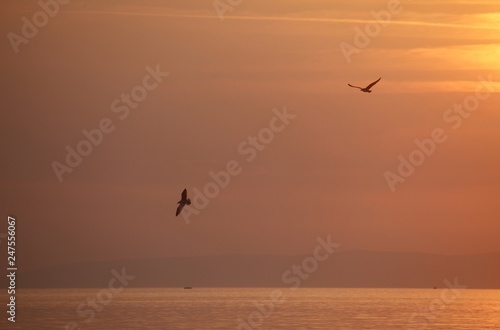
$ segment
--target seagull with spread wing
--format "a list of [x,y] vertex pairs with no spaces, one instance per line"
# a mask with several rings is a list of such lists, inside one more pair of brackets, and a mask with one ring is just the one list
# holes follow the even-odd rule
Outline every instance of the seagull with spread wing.
[[367,86],[363,88],[358,86],[354,86],[350,84],[347,85],[354,88],[356,88],[360,89],[360,91],[369,93],[373,92],[369,89],[371,88],[382,79],[380,77],[379,79],[373,82]]
[[176,216],[178,216],[181,212],[183,208],[186,204],[189,205],[191,204],[191,200],[188,198],[187,197],[187,189],[184,189],[181,195],[181,200],[176,204],[179,204],[176,211]]

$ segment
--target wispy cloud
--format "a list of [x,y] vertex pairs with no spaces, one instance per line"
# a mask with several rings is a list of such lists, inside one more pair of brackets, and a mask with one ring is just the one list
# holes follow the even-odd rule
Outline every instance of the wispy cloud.
[[[377,21],[373,20],[346,18],[303,17],[288,17],[266,16],[229,16],[224,19],[231,20],[262,21],[306,22],[313,23],[345,23],[362,24],[377,23]],[[207,15],[176,14],[156,12],[139,12],[117,11],[104,11],[72,11],[73,13],[90,14],[115,15],[137,16],[152,17],[178,18],[191,19],[205,19],[217,21],[220,21],[219,16]],[[394,20],[390,23],[396,25],[439,27],[453,29],[487,30],[500,31],[500,26],[496,25],[484,25],[448,23],[432,22],[408,20]]]

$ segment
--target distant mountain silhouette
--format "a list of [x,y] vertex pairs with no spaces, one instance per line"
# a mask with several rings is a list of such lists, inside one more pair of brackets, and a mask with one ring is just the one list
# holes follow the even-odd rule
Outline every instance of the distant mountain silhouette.
[[[71,264],[28,272],[19,274],[19,287],[23,288],[106,287],[111,277],[111,269],[120,271],[124,266],[127,274],[137,276],[130,283],[130,287],[176,287],[181,288],[186,286],[199,287],[291,287],[290,282],[286,283],[282,281],[283,273],[288,270],[295,264],[299,265],[308,256],[228,255],[219,256],[185,257],[138,260],[128,260]],[[319,268],[306,279],[300,281],[300,287],[396,287],[423,288],[444,287],[443,280],[448,279],[451,283],[457,277],[460,284],[472,288],[500,288],[500,253],[453,256],[448,256],[418,253],[403,253],[352,251],[341,251],[333,254],[326,260],[319,263]],[[2,286],[6,284],[4,276]]]

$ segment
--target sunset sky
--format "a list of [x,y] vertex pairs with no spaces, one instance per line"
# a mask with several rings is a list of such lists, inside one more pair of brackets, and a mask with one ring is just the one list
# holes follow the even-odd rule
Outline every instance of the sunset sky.
[[[289,255],[312,253],[317,237],[331,236],[344,250],[403,251],[457,254],[500,252],[500,171],[500,9],[498,1],[404,0],[385,26],[377,25],[371,12],[389,11],[387,0],[336,0],[244,1],[219,17],[211,1],[150,0],[144,1],[72,1],[62,6],[34,36],[14,47],[8,33],[22,36],[23,16],[33,22],[33,15],[41,10],[36,1],[8,1],[1,1],[1,86],[1,216],[16,215],[19,264],[26,270],[71,262],[180,256],[234,254],[266,254]],[[209,173],[224,170],[228,162],[235,161],[242,169],[188,224],[174,213],[182,190],[187,187],[189,194],[213,181]],[[66,163],[67,146],[74,149],[85,137],[81,131],[96,129],[106,117],[113,128],[79,165],[57,178],[52,163]],[[446,137],[413,173],[390,189],[384,173],[397,173],[401,155],[405,160],[417,148],[415,141],[429,139],[436,128]],[[273,116],[284,109],[294,117],[250,162],[239,146],[269,126]],[[155,67],[169,74],[147,83],[157,83],[133,109],[121,101],[122,94],[130,94]],[[370,26],[374,30],[366,45],[346,58],[341,45],[355,45],[356,33]],[[382,76],[370,95],[348,87],[347,83],[364,86]],[[452,110],[461,105],[463,117]],[[2,221],[0,233],[8,226]]]

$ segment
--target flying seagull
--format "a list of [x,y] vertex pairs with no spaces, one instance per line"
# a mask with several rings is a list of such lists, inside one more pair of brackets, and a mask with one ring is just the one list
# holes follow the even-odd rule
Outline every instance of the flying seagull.
[[177,203],[179,204],[176,211],[176,216],[178,216],[186,204],[189,205],[191,204],[191,200],[188,198],[187,197],[187,191],[188,190],[184,189],[181,195],[181,200],[178,202]]
[[360,91],[369,93],[373,92],[369,89],[372,87],[382,79],[380,77],[379,79],[373,82],[364,88],[356,86],[354,86],[350,84],[347,85],[354,88],[356,88],[360,89]]

